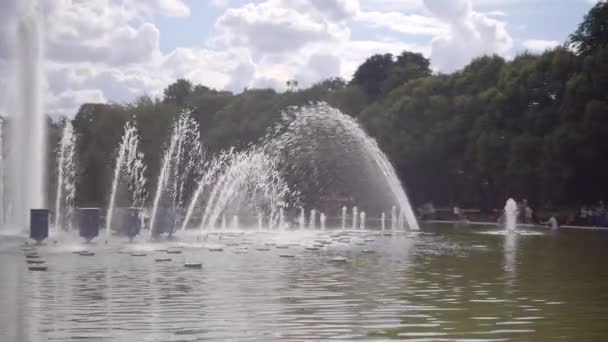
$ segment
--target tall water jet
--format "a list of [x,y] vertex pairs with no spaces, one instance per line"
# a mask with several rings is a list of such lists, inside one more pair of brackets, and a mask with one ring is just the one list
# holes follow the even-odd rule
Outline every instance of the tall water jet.
[[317,103],[302,107],[291,107],[283,112],[280,120],[267,135],[263,141],[267,154],[275,156],[279,159],[279,167],[283,176],[293,189],[299,191],[302,206],[330,208],[350,203],[356,204],[360,209],[368,212],[381,210],[396,203],[399,209],[398,213],[409,228],[415,230],[419,229],[414,212],[393,167],[374,139],[368,136],[355,119],[324,103]]
[[116,158],[114,166],[114,173],[112,183],[109,203],[106,216],[106,225],[105,230],[107,239],[111,234],[111,229],[114,217],[114,213],[120,185],[126,186],[127,194],[124,203],[121,203],[126,207],[142,207],[147,197],[147,194],[145,189],[147,181],[145,177],[146,168],[143,162],[143,153],[139,151],[139,135],[135,124],[129,121],[125,125],[123,135],[119,144]]
[[46,145],[47,137],[43,90],[45,84],[44,73],[44,47],[43,30],[41,26],[44,21],[39,3],[35,0],[23,0],[16,3],[16,16],[10,20],[14,20],[14,30],[8,40],[11,53],[11,67],[10,94],[6,94],[6,109],[11,121],[8,134],[10,147],[7,164],[9,168],[4,191],[5,201],[4,208],[9,210],[6,214],[8,224],[20,229],[25,228],[29,221],[29,212],[31,208],[44,208],[46,196],[45,191],[45,171],[47,167],[45,158],[47,151]]
[[347,208],[348,207],[344,206],[342,208],[341,224],[341,228],[342,230],[346,229],[347,212]]
[[54,225],[55,229],[71,230],[74,211],[74,204],[76,189],[75,185],[76,173],[76,167],[74,158],[75,148],[75,137],[73,133],[73,127],[70,121],[66,121],[64,125],[57,153],[57,173],[54,220]]
[[238,215],[234,215],[232,219],[232,229],[234,230],[238,230],[239,228],[239,219]]
[[284,208],[281,206],[279,209],[279,219],[278,228],[280,229],[284,229],[285,227],[285,221],[284,212]]
[[260,212],[259,211],[257,216],[258,222],[258,230],[261,231],[263,230],[263,214]]
[[320,216],[320,220],[321,230],[325,230],[326,228],[326,215],[323,213],[321,213]]
[[[203,153],[200,137],[200,129],[198,124],[191,116],[191,112],[186,110],[181,113],[173,126],[168,146],[163,157],[154,197],[150,225],[150,234],[153,235],[162,231],[168,231],[172,232],[174,227],[157,227],[157,223],[164,221],[159,219],[158,215],[179,215],[184,208],[189,193],[187,189],[198,181],[202,167]],[[159,211],[161,205],[165,210]]]
[[299,225],[300,230],[301,229],[304,229],[305,223],[305,209],[302,207],[300,207]]
[[354,206],[352,209],[352,230],[356,230],[357,228],[358,210],[357,206]]
[[4,148],[4,117],[0,117],[0,226],[4,224],[6,220],[5,221],[4,194],[5,190],[4,186],[5,178],[5,171]]
[[383,211],[381,214],[381,230],[384,231],[386,227],[386,223],[385,221],[386,219],[385,214]]
[[504,210],[505,220],[505,227],[508,232],[514,232],[516,228],[517,223],[517,219],[518,209],[516,201],[511,198],[506,201],[506,202]]
[[360,214],[360,228],[361,230],[365,230],[366,213],[363,210]]
[[316,229],[316,209],[312,209],[310,212],[309,229],[314,230]]

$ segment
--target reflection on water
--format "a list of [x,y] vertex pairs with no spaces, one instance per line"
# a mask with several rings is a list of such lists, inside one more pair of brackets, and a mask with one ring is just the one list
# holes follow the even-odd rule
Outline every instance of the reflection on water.
[[[31,272],[27,270],[20,240],[0,240],[0,341],[78,340],[97,341],[171,341],[226,340],[297,341],[324,340],[495,341],[603,341],[608,334],[608,268],[605,264],[608,235],[603,232],[561,232],[538,235],[478,234],[471,227],[445,226],[427,227],[416,235],[384,235],[369,233],[330,236],[331,232],[298,236],[296,245],[285,236],[259,234],[210,236],[207,241],[194,244],[179,243],[132,246],[116,242],[109,245],[86,246],[97,254],[87,257],[73,254],[72,250],[85,247],[63,244],[38,248],[49,266],[48,272]],[[141,257],[118,253],[126,248],[148,251]],[[181,245],[182,254],[168,254],[156,250]],[[203,269],[183,268],[185,261],[203,262]],[[208,251],[209,246],[223,246],[222,252]],[[171,262],[155,262],[160,256],[173,258]],[[331,261],[336,256],[346,257],[346,262]],[[318,250],[308,250],[312,245],[321,246]],[[279,257],[290,253],[294,258]]]

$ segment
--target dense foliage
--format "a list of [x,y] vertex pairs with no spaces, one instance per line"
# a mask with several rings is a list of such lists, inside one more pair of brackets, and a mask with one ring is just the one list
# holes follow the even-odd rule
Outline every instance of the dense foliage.
[[311,101],[325,101],[358,119],[389,156],[415,203],[431,200],[436,203],[487,208],[502,205],[506,197],[527,198],[537,207],[573,206],[605,198],[608,185],[608,5],[602,1],[593,8],[567,45],[539,55],[523,54],[509,61],[497,56],[487,56],[476,59],[462,70],[448,75],[431,73],[428,60],[418,54],[406,52],[397,57],[387,54],[373,56],[360,66],[349,84],[341,79],[330,79],[306,89],[278,93],[273,90],[247,90],[240,94],[213,90],[181,79],[168,86],[162,99],[141,98],[129,105],[84,104],[73,120],[78,139],[77,157],[80,167],[77,201],[81,205],[105,205],[115,151],[125,122],[133,117],[140,130],[151,186],[155,183],[164,144],[172,122],[181,108],[191,108],[201,127],[201,134],[211,153],[233,146],[243,148],[262,137],[286,106],[306,104]]

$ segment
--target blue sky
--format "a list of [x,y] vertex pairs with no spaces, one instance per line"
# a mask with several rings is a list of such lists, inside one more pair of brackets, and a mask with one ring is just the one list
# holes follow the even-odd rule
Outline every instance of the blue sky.
[[11,52],[17,43],[10,39],[18,12],[29,4],[41,13],[46,47],[47,107],[50,114],[71,116],[83,102],[127,102],[143,95],[160,96],[163,89],[177,78],[184,78],[215,88],[238,92],[246,88],[270,87],[282,91],[287,80],[296,79],[305,87],[329,77],[339,76],[348,79],[365,59],[375,53],[398,53],[408,50],[422,53],[431,60],[432,69],[439,72],[453,72],[463,67],[473,58],[486,54],[497,54],[509,59],[525,50],[540,53],[563,42],[597,1],[587,0],[55,0],[2,0],[0,7],[0,87],[10,73]]

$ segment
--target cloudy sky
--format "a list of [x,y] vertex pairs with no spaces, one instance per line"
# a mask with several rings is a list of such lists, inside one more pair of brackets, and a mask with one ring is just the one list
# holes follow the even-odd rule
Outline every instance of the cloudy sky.
[[[73,115],[82,102],[126,102],[144,94],[158,96],[166,85],[181,77],[212,87],[239,92],[246,87],[271,87],[282,90],[287,79],[297,79],[303,87],[328,77],[339,76],[349,79],[358,65],[372,54],[389,52],[397,54],[403,50],[420,52],[430,58],[434,71],[449,72],[459,69],[476,56],[493,53],[509,58],[525,50],[539,52],[565,41],[595,2],[591,0],[258,0],[38,0],[44,13],[43,31],[46,44],[47,112],[56,115]],[[21,4],[37,0],[0,0],[0,80],[10,67],[11,45],[10,36],[13,14]]]

